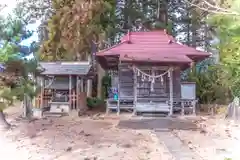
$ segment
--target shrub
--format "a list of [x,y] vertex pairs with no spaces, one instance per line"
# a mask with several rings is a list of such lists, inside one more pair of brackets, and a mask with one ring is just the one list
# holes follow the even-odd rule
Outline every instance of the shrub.
[[96,97],[88,97],[87,100],[87,105],[89,109],[91,109],[99,107],[103,105],[104,104],[104,100],[100,99]]
[[196,82],[196,95],[198,99],[199,97],[199,102],[203,104],[211,104],[215,103],[220,104],[226,104],[232,96],[229,89],[227,83],[226,85],[225,80],[227,76],[223,71],[220,65],[213,65],[206,68],[208,69],[202,70],[198,70],[194,67],[191,72],[188,72],[187,79],[187,81],[191,81]]
[[108,96],[108,92],[111,87],[111,76],[107,74],[102,78],[102,99],[104,99],[108,98],[109,94]]

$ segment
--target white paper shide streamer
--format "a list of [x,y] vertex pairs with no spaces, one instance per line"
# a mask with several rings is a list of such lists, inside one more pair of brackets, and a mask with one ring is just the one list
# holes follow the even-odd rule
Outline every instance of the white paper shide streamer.
[[154,90],[154,84],[156,80],[156,79],[160,79],[161,84],[163,84],[164,80],[163,76],[168,75],[168,78],[171,74],[172,69],[171,68],[167,70],[167,71],[161,74],[157,75],[155,74],[155,70],[153,69],[152,68],[151,75],[144,72],[137,68],[135,68],[135,70],[137,74],[137,76],[140,76],[142,81],[143,81],[147,80],[151,82],[151,92],[155,91]]

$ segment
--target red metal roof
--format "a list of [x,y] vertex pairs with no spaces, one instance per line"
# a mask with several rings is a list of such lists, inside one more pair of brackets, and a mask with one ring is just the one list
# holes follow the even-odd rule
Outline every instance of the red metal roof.
[[101,51],[97,53],[97,56],[112,55],[120,55],[121,60],[129,60],[134,61],[143,60],[141,61],[148,60],[156,61],[171,62],[175,62],[190,63],[192,60],[188,57],[192,58],[193,56],[196,58],[203,59],[211,55],[206,52],[198,51],[194,48],[179,44],[175,42],[173,37],[167,34],[163,30],[161,31],[139,32],[131,32],[122,37],[121,43],[120,43],[110,48]]

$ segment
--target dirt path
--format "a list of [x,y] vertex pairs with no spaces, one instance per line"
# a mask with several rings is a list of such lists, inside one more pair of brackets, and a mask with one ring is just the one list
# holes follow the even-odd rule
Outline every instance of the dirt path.
[[168,152],[168,160],[172,159],[177,160],[189,160],[187,159],[196,160],[201,160],[201,158],[196,153],[189,149],[186,145],[182,143],[180,139],[173,134],[172,135],[172,130],[176,129],[183,130],[195,130],[199,127],[193,123],[182,119],[163,117],[164,118],[144,118],[140,120],[139,119],[135,120],[131,119],[132,120],[121,121],[119,125],[120,127],[125,128],[132,128],[138,130],[145,129],[149,129],[153,130],[155,134],[158,138],[161,144],[162,143],[165,147],[165,152]]

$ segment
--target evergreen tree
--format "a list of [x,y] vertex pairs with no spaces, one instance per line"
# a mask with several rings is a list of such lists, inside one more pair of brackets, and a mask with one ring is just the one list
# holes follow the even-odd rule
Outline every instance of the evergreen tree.
[[3,110],[7,107],[13,104],[14,100],[19,99],[17,100],[23,101],[24,97],[28,97],[32,98],[35,94],[36,90],[34,89],[35,81],[28,76],[31,75],[35,76],[38,72],[37,68],[37,61],[28,61],[22,57],[20,52],[21,50],[20,46],[21,41],[31,36],[31,32],[26,29],[26,23],[20,18],[18,14],[14,14],[7,17],[1,19],[0,28],[2,28],[0,32],[1,36],[0,37],[0,44],[1,42],[0,51],[0,61],[1,65],[0,80],[0,86],[1,90],[0,95],[1,100],[0,105],[0,122],[5,128],[9,128],[11,126],[7,122],[4,115]]
[[239,1],[235,0],[230,1],[227,5],[222,4],[222,6],[228,7],[224,10],[226,10],[230,13],[236,13],[235,15],[231,14],[220,13],[216,14],[216,13],[211,15],[209,20],[209,24],[214,27],[215,34],[218,38],[220,43],[218,44],[217,48],[219,52],[219,62],[221,66],[222,73],[224,76],[222,80],[222,83],[228,86],[233,96],[238,97],[240,96],[240,86],[239,88],[240,82],[239,76],[240,74],[240,58],[239,54],[240,50],[239,48],[240,42],[240,22]]
[[58,1],[52,0],[52,6],[55,12],[51,17],[48,22],[48,40],[45,41],[40,50],[40,58],[44,60],[50,61],[59,60],[66,60],[87,59],[87,56],[90,52],[92,41],[99,42],[100,39],[105,36],[106,31],[113,27],[112,22],[114,19],[114,14],[112,11],[112,6],[114,6],[115,1],[111,0],[89,1],[85,1],[65,0]]

